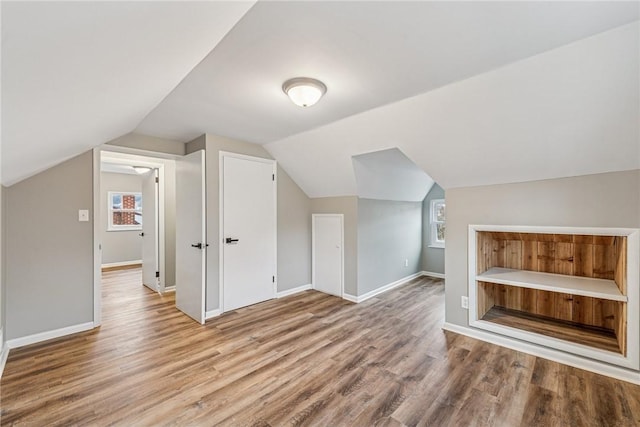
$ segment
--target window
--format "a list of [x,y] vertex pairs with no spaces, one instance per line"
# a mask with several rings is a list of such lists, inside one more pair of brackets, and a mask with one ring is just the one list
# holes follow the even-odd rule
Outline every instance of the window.
[[131,230],[142,230],[142,197],[141,193],[122,192],[108,192],[108,231]]
[[432,247],[445,248],[445,199],[435,199],[431,201],[430,212],[430,225],[431,229],[430,238],[430,246]]

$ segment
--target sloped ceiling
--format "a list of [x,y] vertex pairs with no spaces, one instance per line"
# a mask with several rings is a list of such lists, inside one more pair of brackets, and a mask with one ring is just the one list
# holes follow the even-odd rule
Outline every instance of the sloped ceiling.
[[352,155],[397,147],[444,188],[527,181],[640,168],[640,89],[639,84],[640,24],[636,22],[429,92],[341,120],[325,126],[289,137],[265,146],[310,197],[320,197],[357,194],[357,188],[351,162]]
[[2,1],[2,183],[8,185],[130,131],[193,69],[242,17],[255,2],[10,2]]
[[358,155],[352,158],[354,174],[357,185],[357,196],[364,198],[382,200],[418,202],[423,200],[434,184],[433,179],[395,147],[391,149]]
[[[258,2],[200,64],[190,74],[137,128],[137,132],[186,141],[206,132],[260,144],[276,141],[368,110],[426,92],[502,66],[638,19],[638,6],[631,3],[589,2],[491,2],[383,1],[361,2],[327,1],[315,2],[286,1],[282,2]],[[309,109],[302,109],[292,104],[280,89],[283,81],[296,76],[308,76],[320,79],[327,85],[328,91],[322,102]]]
[[[207,132],[264,145],[310,197],[358,194],[351,156],[396,147],[445,188],[558,177],[638,167],[638,2],[271,2],[251,2],[74,2],[2,3],[2,108],[3,184],[9,184],[92,147],[135,130],[140,133],[182,141]],[[302,109],[293,105],[280,90],[284,79],[305,74],[325,81],[328,93],[314,108]]]

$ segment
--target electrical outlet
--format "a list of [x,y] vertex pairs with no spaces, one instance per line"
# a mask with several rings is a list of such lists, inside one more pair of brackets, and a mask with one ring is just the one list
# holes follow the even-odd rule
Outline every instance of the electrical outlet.
[[461,307],[465,309],[468,309],[468,297],[466,296],[461,296]]
[[408,267],[408,259],[405,259],[405,267]]

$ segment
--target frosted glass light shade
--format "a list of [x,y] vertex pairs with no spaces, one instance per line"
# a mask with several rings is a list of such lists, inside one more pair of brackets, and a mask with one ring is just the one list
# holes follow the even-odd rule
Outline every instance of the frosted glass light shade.
[[326,86],[318,80],[310,78],[301,77],[288,80],[283,85],[283,90],[289,97],[294,104],[303,107],[308,107],[317,103],[326,92]]

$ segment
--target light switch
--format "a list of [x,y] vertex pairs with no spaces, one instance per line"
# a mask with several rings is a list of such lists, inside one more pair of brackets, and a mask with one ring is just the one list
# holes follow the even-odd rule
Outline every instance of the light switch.
[[84,210],[82,209],[78,211],[78,220],[81,222],[88,222],[89,220],[89,210]]

